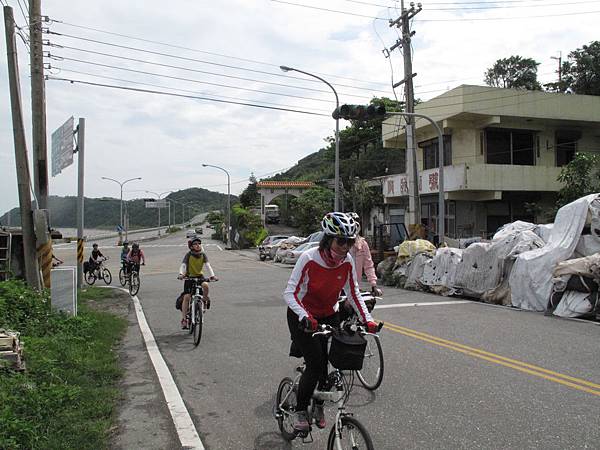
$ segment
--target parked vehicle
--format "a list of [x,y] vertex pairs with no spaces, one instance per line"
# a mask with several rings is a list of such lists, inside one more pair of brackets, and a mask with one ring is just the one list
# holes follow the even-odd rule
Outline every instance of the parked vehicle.
[[310,249],[319,245],[319,242],[306,242],[293,249],[286,250],[282,258],[282,262],[286,264],[295,264],[302,253]]
[[186,238],[189,239],[190,239],[196,236],[196,234],[195,230],[191,229],[188,229],[186,233]]
[[279,205],[269,204],[264,206],[265,214],[265,222],[268,223],[274,224],[279,223],[280,219]]
[[309,235],[303,242],[303,243],[312,242],[320,242],[323,236],[323,231],[318,231]]
[[287,251],[293,249],[299,245],[304,242],[304,238],[300,237],[292,236],[282,241],[276,242],[271,248],[270,252],[272,258],[274,262],[282,262],[284,256]]
[[267,258],[272,258],[270,252],[272,245],[278,241],[283,240],[288,238],[290,236],[280,235],[272,235],[274,236],[269,236],[263,240],[262,244],[258,247],[259,253],[259,258],[262,262]]
[[199,227],[195,229],[195,233],[198,234],[203,234],[203,228],[201,227]]

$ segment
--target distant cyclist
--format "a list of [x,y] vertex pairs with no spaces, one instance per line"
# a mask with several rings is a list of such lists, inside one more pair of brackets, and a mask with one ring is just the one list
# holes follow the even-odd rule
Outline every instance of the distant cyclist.
[[106,259],[100,250],[97,243],[92,244],[92,251],[89,260],[90,272],[92,272],[98,268],[102,262]]
[[124,241],[122,244],[121,256],[121,260],[122,266],[125,272],[126,274],[127,272],[127,256],[130,250],[130,249],[128,241]]
[[[183,279],[187,277],[200,277],[203,294],[207,309],[210,308],[209,287],[204,273],[208,273],[208,279],[212,281],[217,281],[218,279],[215,275],[206,255],[202,248],[202,241],[198,236],[191,238],[188,242],[189,250],[184,257],[179,272],[178,278]],[[194,280],[184,280],[184,294],[181,311],[182,313],[181,325],[183,330],[189,328],[187,317],[192,292],[194,285]]]
[[[288,306],[287,319],[292,341],[302,353],[306,366],[299,381],[296,410],[293,420],[293,428],[298,431],[305,431],[309,429],[307,410],[312,395],[318,383],[323,389],[327,376],[327,341],[321,337],[314,338],[309,333],[314,332],[320,323],[339,327],[338,300],[342,288],[347,293],[351,304],[360,319],[366,326],[369,332],[377,332],[379,326],[373,320],[360,294],[354,263],[349,251],[355,242],[358,230],[353,218],[339,211],[326,214],[321,223],[324,234],[318,246],[302,253],[293,270],[283,295]],[[322,402],[317,403],[313,415],[319,429],[326,426]]]
[[133,243],[130,250],[127,255],[126,260],[129,266],[130,271],[132,269],[139,273],[140,269],[140,265],[145,265],[145,256],[138,243]]

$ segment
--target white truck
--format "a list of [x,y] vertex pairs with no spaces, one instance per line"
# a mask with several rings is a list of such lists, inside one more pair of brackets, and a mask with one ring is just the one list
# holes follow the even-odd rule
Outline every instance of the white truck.
[[267,204],[269,205],[265,205],[265,222],[268,223],[274,224],[279,223],[280,219],[279,208],[279,206],[274,204]]

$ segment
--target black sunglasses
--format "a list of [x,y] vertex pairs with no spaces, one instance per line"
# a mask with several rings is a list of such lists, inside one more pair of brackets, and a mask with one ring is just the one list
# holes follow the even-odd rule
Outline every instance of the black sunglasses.
[[355,243],[355,239],[351,238],[340,237],[336,237],[335,239],[337,244],[341,246],[347,245],[350,247],[354,245]]

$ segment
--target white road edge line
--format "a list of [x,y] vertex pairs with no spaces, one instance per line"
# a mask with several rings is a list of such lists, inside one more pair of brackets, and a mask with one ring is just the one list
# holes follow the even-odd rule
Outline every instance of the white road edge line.
[[403,307],[409,307],[430,306],[445,305],[458,304],[475,303],[468,300],[461,300],[459,301],[452,301],[432,302],[410,303],[393,304],[385,305],[377,304],[375,309],[379,310],[380,309],[392,308]]
[[215,245],[216,245],[219,250],[222,251],[224,250],[217,244],[212,244]]
[[141,305],[137,296],[132,296],[138,323],[144,339],[148,353],[151,359],[160,383],[171,415],[182,446],[182,447],[191,449],[206,450],[200,438],[193,422],[170,372],[159,350],[153,335],[147,322]]

